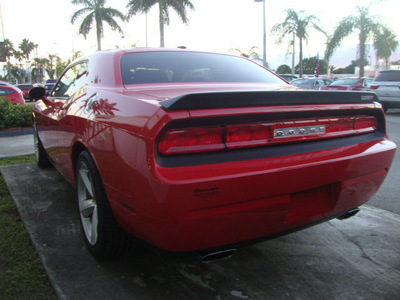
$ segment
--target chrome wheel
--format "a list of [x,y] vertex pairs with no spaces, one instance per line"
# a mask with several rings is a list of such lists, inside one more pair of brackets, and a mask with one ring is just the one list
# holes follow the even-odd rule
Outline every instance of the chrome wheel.
[[91,245],[95,245],[97,241],[98,235],[98,208],[93,186],[92,176],[86,163],[82,161],[79,165],[77,180],[77,191],[79,210],[82,226],[85,235],[87,240]]

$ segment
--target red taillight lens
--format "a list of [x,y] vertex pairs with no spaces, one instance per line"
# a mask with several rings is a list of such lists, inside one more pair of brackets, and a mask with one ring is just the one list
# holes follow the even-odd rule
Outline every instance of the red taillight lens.
[[208,151],[212,151],[224,149],[224,146],[222,138],[223,136],[223,127],[219,128],[190,129],[175,130],[171,130],[166,133],[161,140],[159,144],[159,152],[163,154],[172,154],[194,152]]
[[377,121],[375,117],[371,116],[361,116],[357,117],[344,117],[308,120],[295,120],[281,121],[266,123],[256,123],[240,125],[231,125],[216,127],[175,129],[167,131],[161,139],[158,145],[158,149],[161,154],[174,154],[189,153],[260,146],[321,139],[339,137],[372,132],[377,131]]
[[227,126],[226,135],[226,144],[227,148],[235,148],[257,146],[266,144],[273,138],[273,134],[271,128],[268,124],[249,124],[251,125],[233,126]]
[[368,117],[361,117],[355,118],[354,127],[355,133],[358,134],[373,132],[377,129],[377,121],[375,117],[370,116]]
[[372,85],[371,84],[370,89],[374,90],[378,88],[378,85]]

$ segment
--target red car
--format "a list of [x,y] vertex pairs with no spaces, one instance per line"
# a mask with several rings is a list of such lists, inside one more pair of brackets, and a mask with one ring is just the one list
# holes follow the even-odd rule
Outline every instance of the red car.
[[364,91],[369,91],[373,78],[360,78],[351,77],[347,78],[340,78],[335,80],[331,83],[328,85],[320,87],[320,90],[343,90]]
[[10,103],[21,105],[25,105],[25,101],[23,96],[23,92],[17,87],[8,83],[4,82],[0,82],[0,97],[3,97],[8,99],[12,102]]
[[79,59],[69,65],[47,98],[43,87],[32,88],[30,95],[36,102],[33,113],[38,165],[44,167],[53,164],[76,189],[81,222],[87,247],[97,256],[116,256],[123,250],[130,235],[169,251],[218,250],[235,248],[243,244],[277,236],[337,217],[345,218],[355,213],[357,207],[365,202],[375,193],[387,174],[397,147],[386,135],[384,114],[373,93],[324,92],[299,90],[257,64],[240,57],[175,49],[137,49],[99,52]]
[[30,100],[29,95],[29,91],[32,87],[33,89],[33,84],[19,84],[15,85],[23,92],[23,94],[24,99]]

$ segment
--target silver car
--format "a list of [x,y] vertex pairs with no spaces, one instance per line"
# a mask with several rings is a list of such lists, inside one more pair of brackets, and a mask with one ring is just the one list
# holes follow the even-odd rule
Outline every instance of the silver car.
[[385,112],[390,108],[400,108],[400,70],[382,70],[375,78],[371,85],[371,90],[377,94],[379,101],[382,105]]

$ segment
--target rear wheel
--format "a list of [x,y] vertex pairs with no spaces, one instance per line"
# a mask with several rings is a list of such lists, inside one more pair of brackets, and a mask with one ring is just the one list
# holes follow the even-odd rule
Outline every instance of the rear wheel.
[[88,152],[84,151],[78,157],[76,170],[77,188],[77,198],[81,224],[86,244],[88,248],[95,256],[106,257],[114,257],[119,256],[127,249],[129,238],[127,233],[120,229],[114,217],[102,184],[100,176],[92,158]]
[[34,141],[35,154],[37,165],[41,168],[46,168],[51,166],[52,165],[50,161],[38,136],[36,125],[33,126],[34,131],[33,135]]

